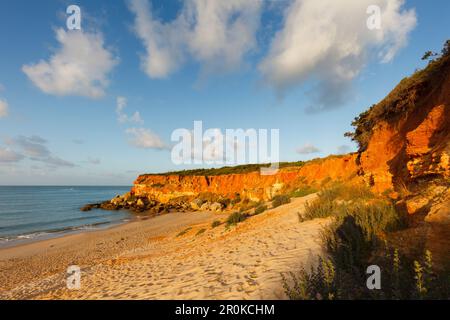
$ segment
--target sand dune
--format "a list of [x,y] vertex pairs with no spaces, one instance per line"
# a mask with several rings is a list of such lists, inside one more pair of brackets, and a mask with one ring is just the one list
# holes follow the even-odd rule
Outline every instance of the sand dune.
[[[295,199],[291,203],[255,216],[236,226],[228,229],[223,225],[212,229],[211,222],[217,219],[225,220],[226,215],[210,213],[177,213],[132,223],[107,230],[70,236],[9,249],[0,250],[0,298],[15,299],[195,299],[273,299],[284,298],[280,272],[294,271],[302,264],[310,264],[322,253],[319,236],[321,228],[327,220],[316,220],[299,223],[297,213],[303,210],[305,201],[315,196],[311,196]],[[82,269],[81,290],[68,290],[65,285],[65,269],[72,264],[78,264]],[[193,227],[183,235],[178,234],[189,226]],[[207,229],[204,233],[197,235],[200,229]]]

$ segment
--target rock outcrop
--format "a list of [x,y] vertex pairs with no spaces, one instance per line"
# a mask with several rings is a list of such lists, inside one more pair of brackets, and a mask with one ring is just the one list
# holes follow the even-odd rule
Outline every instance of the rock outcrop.
[[341,156],[333,156],[328,158],[311,161],[300,167],[291,167],[283,168],[273,175],[261,175],[259,171],[242,174],[231,174],[212,176],[168,175],[142,175],[137,178],[131,191],[136,197],[147,196],[157,200],[165,204],[172,199],[184,196],[194,197],[202,193],[212,193],[226,198],[233,199],[237,197],[247,198],[253,201],[269,200],[286,189],[299,183],[312,184],[319,184],[325,180],[347,180],[357,177],[356,154]]
[[357,128],[354,138],[362,145],[359,161],[360,173],[368,184],[376,191],[395,190],[405,203],[405,208],[409,214],[422,213],[430,213],[426,220],[441,221],[450,221],[450,216],[447,209],[447,218],[444,218],[445,204],[448,204],[448,192],[450,184],[450,170],[449,166],[450,144],[450,57],[448,53],[430,63],[428,67],[403,80],[385,99],[360,116],[355,121]]
[[[410,214],[419,213],[430,213],[426,220],[443,222],[450,221],[449,200],[450,173],[449,168],[450,142],[450,55],[447,48],[447,53],[429,64],[428,67],[403,80],[385,99],[356,118],[353,124],[356,128],[355,133],[348,134],[361,146],[358,153],[310,161],[303,165],[282,168],[275,175],[261,175],[258,171],[235,174],[208,175],[166,174],[147,174],[139,176],[134,183],[129,196],[136,200],[131,201],[121,197],[96,206],[109,209],[130,208],[137,210],[160,210],[161,205],[166,204],[170,207],[175,199],[185,199],[175,209],[183,209],[220,211],[230,207],[229,203],[225,201],[237,198],[248,199],[252,201],[270,200],[276,195],[303,184],[321,186],[324,182],[335,180],[360,182],[369,185],[374,192],[389,194],[398,200],[398,207],[404,207]],[[201,200],[203,194],[215,195],[206,201]]]

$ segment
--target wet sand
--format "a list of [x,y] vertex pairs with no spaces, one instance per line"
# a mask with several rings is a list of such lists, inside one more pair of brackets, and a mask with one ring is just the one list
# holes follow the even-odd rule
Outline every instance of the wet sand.
[[[327,221],[320,219],[299,223],[297,214],[303,211],[305,201],[313,199],[314,194],[303,198],[293,199],[291,203],[250,218],[236,226],[228,228],[223,224],[215,228],[210,227],[213,220],[224,221],[228,215],[208,212],[173,213],[141,221],[132,222],[105,230],[82,233],[10,248],[0,249],[0,298],[7,299],[281,299],[285,298],[280,273],[298,270],[302,264],[307,266],[315,261],[318,255],[323,253],[320,244],[320,230]],[[80,290],[66,289],[66,268],[71,265],[79,265],[82,271]],[[179,235],[189,227],[189,231]]]

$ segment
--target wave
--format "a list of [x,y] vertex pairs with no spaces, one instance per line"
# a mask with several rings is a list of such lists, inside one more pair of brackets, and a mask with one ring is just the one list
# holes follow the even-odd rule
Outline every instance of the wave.
[[[78,232],[83,231],[96,230],[101,229],[102,226],[111,225],[116,224],[108,221],[109,222],[100,222],[77,226],[66,227],[48,230],[17,235],[11,236],[6,236],[0,237],[0,244],[11,243],[18,241],[27,240],[37,240],[43,238],[47,238],[65,234]],[[121,221],[117,221],[116,223],[120,223]],[[126,222],[124,219],[122,222]]]

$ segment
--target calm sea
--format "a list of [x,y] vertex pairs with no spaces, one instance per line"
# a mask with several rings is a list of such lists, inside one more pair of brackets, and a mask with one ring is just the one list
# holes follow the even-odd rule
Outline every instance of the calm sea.
[[113,198],[115,195],[122,194],[130,190],[130,187],[93,187],[89,186],[83,187],[76,186],[72,187],[59,186],[55,187],[45,186],[40,187],[30,186],[0,186],[0,246],[8,246],[23,242],[48,238],[74,232],[103,228],[130,220],[132,216],[126,211],[111,211],[95,210],[81,213],[80,209],[84,204],[99,202]]

